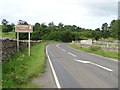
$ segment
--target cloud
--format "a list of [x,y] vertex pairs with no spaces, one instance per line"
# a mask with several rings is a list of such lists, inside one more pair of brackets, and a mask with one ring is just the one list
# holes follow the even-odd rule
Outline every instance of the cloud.
[[8,21],[16,23],[19,19],[26,20],[28,23],[33,24],[37,22],[43,23],[44,22],[48,23],[52,21],[56,23],[57,25],[60,21],[61,22],[65,24],[77,25],[86,28],[90,28],[94,29],[101,26],[102,24],[102,23],[106,22],[111,23],[109,22],[113,20],[111,19],[117,19],[117,4],[118,0],[2,0],[0,4],[0,12],[1,12],[0,16],[1,20],[5,17]]

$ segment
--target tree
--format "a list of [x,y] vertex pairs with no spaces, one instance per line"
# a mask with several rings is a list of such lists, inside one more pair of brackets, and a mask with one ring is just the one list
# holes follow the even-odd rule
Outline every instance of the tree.
[[114,38],[118,38],[120,40],[119,34],[120,36],[120,29],[119,31],[120,27],[120,20],[118,20],[120,19],[116,20],[114,24],[112,26],[110,30],[111,32],[111,36]]
[[106,23],[102,24],[102,28],[101,26],[102,30],[108,30],[108,25],[109,24]]
[[50,26],[48,27],[54,27],[54,25],[55,27],[54,22],[50,22],[48,25]]
[[28,23],[26,21],[20,20],[18,21],[18,25],[28,25]]
[[101,37],[104,38],[109,38],[110,36],[110,30],[101,30]]
[[58,26],[59,28],[63,28],[64,25],[61,23],[59,23]]
[[100,31],[100,28],[96,28],[95,31]]
[[5,19],[2,20],[2,25],[4,26],[8,25],[8,21]]
[[40,24],[39,23],[35,23],[34,28],[33,32],[34,31],[39,31],[40,29]]

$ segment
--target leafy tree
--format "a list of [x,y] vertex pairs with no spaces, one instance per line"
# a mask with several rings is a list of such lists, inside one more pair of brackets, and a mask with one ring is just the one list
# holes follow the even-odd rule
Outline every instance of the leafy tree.
[[9,32],[13,30],[14,27],[11,23],[11,25],[7,23],[9,22],[5,19],[3,19],[2,22],[2,32]]
[[120,19],[116,20],[114,24],[112,26],[110,30],[111,32],[111,36],[114,38],[118,38],[120,40],[119,34],[120,36],[120,29],[119,31],[120,27],[120,20],[118,20]]
[[21,20],[19,20],[17,25],[27,25],[29,24],[25,21]]
[[2,20],[2,25],[4,26],[8,25],[8,21],[5,19]]
[[108,30],[101,30],[101,37],[104,38],[109,38],[110,36],[110,31]]
[[50,26],[48,27],[54,27],[54,25],[55,27],[54,22],[50,22],[48,25]]
[[101,26],[102,30],[108,30],[108,25],[109,24],[106,23],[102,24],[102,28]]
[[96,28],[95,31],[100,31],[100,28]]
[[58,26],[59,28],[63,28],[64,25],[61,23],[59,23]]

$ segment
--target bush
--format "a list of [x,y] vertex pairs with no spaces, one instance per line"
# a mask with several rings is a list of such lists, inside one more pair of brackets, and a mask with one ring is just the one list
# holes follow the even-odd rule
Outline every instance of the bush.
[[101,48],[96,46],[91,46],[90,49],[92,51],[96,51],[101,50]]

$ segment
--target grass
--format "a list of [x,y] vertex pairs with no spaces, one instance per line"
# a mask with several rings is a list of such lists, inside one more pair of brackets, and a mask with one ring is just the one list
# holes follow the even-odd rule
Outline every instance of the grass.
[[14,39],[16,39],[16,37],[15,33],[9,33],[5,32],[7,33],[2,32],[2,25],[0,25],[0,30],[1,34],[0,32],[0,37],[10,37]]
[[2,37],[10,37],[14,39],[16,39],[16,35],[15,34],[17,33],[2,33]]
[[68,46],[76,49],[90,53],[92,53],[102,56],[110,58],[112,58],[120,60],[120,56],[119,58],[120,53],[106,52],[102,50],[98,49],[99,50],[93,50],[90,48],[91,49],[85,48],[80,47],[70,44]]
[[44,42],[40,43],[31,47],[31,56],[28,56],[28,49],[27,49],[22,52],[17,53],[4,64],[3,65],[3,75],[2,73],[3,78],[2,87],[5,88],[39,88],[38,86],[30,82],[32,78],[37,77],[37,76],[42,74],[45,70],[45,45],[52,43],[58,43],[56,42]]

